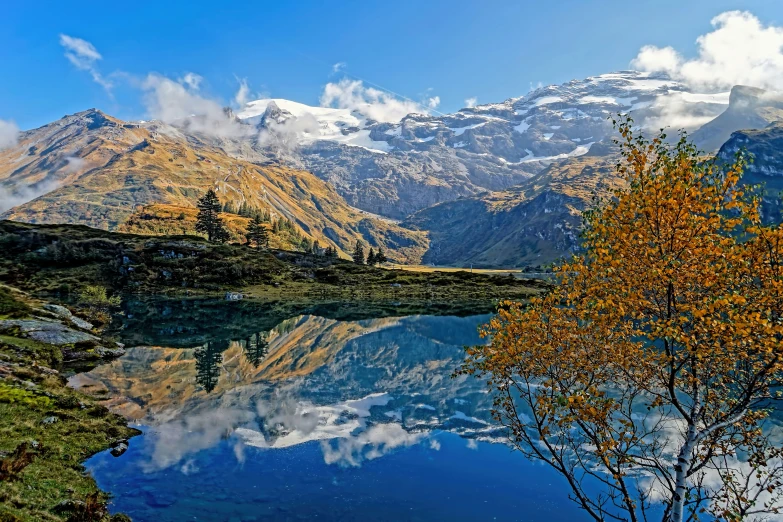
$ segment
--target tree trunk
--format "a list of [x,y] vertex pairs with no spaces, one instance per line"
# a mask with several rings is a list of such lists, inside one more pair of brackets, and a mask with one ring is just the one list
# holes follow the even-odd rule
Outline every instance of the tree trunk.
[[668,520],[664,522],[682,522],[684,517],[684,507],[686,499],[687,487],[687,473],[691,463],[693,450],[696,442],[696,428],[695,424],[690,424],[687,431],[685,440],[678,456],[677,463],[674,468],[675,470],[675,489],[672,500],[672,506]]

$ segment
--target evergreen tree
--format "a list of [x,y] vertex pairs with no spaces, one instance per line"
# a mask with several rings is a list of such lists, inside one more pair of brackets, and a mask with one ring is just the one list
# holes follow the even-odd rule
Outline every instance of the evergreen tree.
[[223,204],[222,209],[223,212],[226,213],[236,214],[236,209],[233,203],[233,202],[230,201]]
[[262,223],[260,216],[257,213],[247,226],[246,236],[249,243],[254,243],[256,248],[269,248],[269,239],[267,229]]
[[388,260],[381,246],[380,248],[380,245],[376,254],[375,259],[376,264],[382,264],[388,261]]
[[255,367],[257,367],[267,354],[269,344],[266,338],[266,336],[259,332],[255,334],[246,340],[246,359]]
[[323,255],[322,254],[322,250],[320,246],[319,240],[315,240],[314,244],[313,242],[312,253],[317,256]]
[[364,246],[360,240],[357,240],[352,256],[354,263],[359,264],[364,264],[365,262]]
[[197,206],[199,210],[197,217],[196,230],[200,232],[206,233],[209,241],[224,242],[228,240],[228,233],[222,220],[219,216],[221,209],[221,205],[217,196],[213,189],[209,189],[205,195],[198,200]]
[[376,255],[372,247],[370,250],[367,257],[367,263],[368,265],[373,266],[377,263]]
[[218,346],[218,343],[208,342],[205,346],[195,350],[194,355],[196,359],[196,381],[203,386],[209,394],[214,389],[218,381],[219,375],[219,370],[218,366],[222,360],[222,353]]

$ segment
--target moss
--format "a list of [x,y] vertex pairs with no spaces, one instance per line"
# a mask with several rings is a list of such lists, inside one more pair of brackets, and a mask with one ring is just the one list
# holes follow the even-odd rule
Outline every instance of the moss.
[[52,403],[51,399],[23,389],[0,382],[0,403],[17,404],[38,410],[42,410],[48,408]]
[[21,360],[30,359],[47,366],[55,368],[59,366],[63,359],[62,351],[58,347],[33,340],[6,334],[0,334],[0,352],[10,355],[14,360]]
[[0,318],[21,318],[30,316],[32,312],[32,308],[13,295],[9,288],[0,286]]
[[[63,359],[58,347],[18,337],[6,332],[0,339],[0,357],[9,364],[12,373],[0,383],[0,470],[7,476],[0,487],[0,521],[19,521],[28,522],[68,520],[77,515],[86,520],[111,520],[104,512],[108,497],[98,489],[93,479],[85,472],[81,463],[90,456],[112,446],[116,441],[134,436],[139,432],[128,427],[124,418],[114,414],[91,398],[68,388],[65,379],[45,366],[35,364],[56,362]],[[90,518],[83,513],[74,511],[55,511],[55,505],[69,501],[79,509],[88,509]]]

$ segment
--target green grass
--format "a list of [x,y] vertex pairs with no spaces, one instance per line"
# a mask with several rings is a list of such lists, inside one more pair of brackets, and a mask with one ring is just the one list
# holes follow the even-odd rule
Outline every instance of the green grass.
[[237,244],[211,244],[202,238],[189,236],[153,237],[114,233],[73,225],[32,225],[5,221],[0,224],[0,280],[38,294],[72,294],[90,285],[106,286],[115,292],[149,294],[156,293],[200,295],[247,289],[249,294],[260,297],[306,296],[316,298],[337,297],[355,299],[462,299],[467,297],[484,299],[525,298],[545,290],[547,285],[538,281],[460,271],[438,272],[416,272],[378,268],[303,253],[277,250],[259,251]]
[[25,317],[31,315],[32,309],[28,305],[16,297],[9,287],[0,286],[0,318],[12,318],[10,319]]
[[[62,353],[59,347],[16,336],[13,331],[6,331],[0,338],[0,521],[112,520],[102,509],[108,499],[80,464],[90,456],[109,447],[118,440],[129,438],[139,432],[128,427],[124,418],[111,413],[93,399],[70,389],[62,376],[52,369],[62,362]],[[0,288],[5,317],[27,317],[32,310],[7,288]],[[97,515],[73,518],[74,512],[56,512],[54,508],[62,501],[84,502],[97,508]],[[43,423],[53,418],[57,421]]]

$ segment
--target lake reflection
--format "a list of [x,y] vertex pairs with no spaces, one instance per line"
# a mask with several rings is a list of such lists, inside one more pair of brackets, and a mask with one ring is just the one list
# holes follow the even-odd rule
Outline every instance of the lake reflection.
[[[481,342],[476,330],[490,315],[384,317],[375,319],[341,320],[315,315],[298,315],[270,325],[269,320],[249,321],[229,339],[203,338],[192,328],[180,329],[188,338],[205,342],[195,347],[140,346],[128,349],[126,356],[71,379],[73,385],[94,393],[108,393],[110,406],[137,422],[145,434],[131,441],[129,451],[117,459],[103,452],[86,463],[101,487],[115,495],[111,509],[129,513],[135,520],[446,520],[572,520],[584,518],[567,500],[560,478],[547,468],[529,462],[503,444],[504,434],[490,418],[491,398],[480,380],[450,376],[464,356],[463,346]],[[125,327],[135,340],[143,337],[138,328]],[[157,333],[155,342],[166,338]]]

